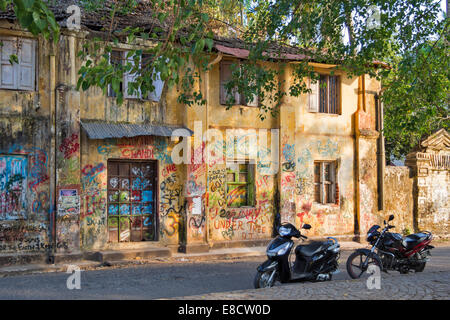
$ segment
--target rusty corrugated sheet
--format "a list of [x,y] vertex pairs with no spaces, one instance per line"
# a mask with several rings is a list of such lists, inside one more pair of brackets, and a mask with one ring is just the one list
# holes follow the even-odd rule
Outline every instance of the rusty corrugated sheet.
[[95,122],[83,122],[82,120],[81,125],[90,139],[122,138],[125,137],[148,136],[163,136],[168,137],[172,136],[173,132],[178,129],[183,129],[185,130],[180,130],[173,136],[183,136],[181,137],[191,136],[194,132],[184,127],[170,126],[160,126],[148,124],[127,124],[117,123]]

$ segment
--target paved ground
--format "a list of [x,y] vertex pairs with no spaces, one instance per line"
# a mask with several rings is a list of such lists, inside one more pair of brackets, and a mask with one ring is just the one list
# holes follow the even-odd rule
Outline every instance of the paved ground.
[[[0,279],[0,299],[151,299],[184,297],[188,296],[193,299],[226,299],[231,296],[235,299],[250,299],[262,295],[267,299],[281,298],[286,299],[301,299],[306,296],[315,299],[328,298],[363,297],[362,284],[355,281],[341,281],[349,278],[345,271],[345,262],[350,252],[342,252],[341,263],[341,274],[335,275],[333,282],[290,285],[279,285],[270,289],[252,290],[256,267],[265,259],[261,257],[249,257],[237,260],[222,260],[191,262],[181,261],[168,263],[160,261],[148,264],[123,268],[102,268],[95,270],[81,272],[81,290],[68,290],[66,286],[68,274],[59,272],[27,275],[7,276]],[[450,271],[450,247],[441,247],[433,250],[434,254],[424,273],[401,276],[397,271],[382,279],[382,290],[390,284],[390,294],[395,294],[397,286],[406,299],[410,290],[412,295],[433,298],[450,297],[449,275]],[[373,298],[386,295],[378,291]],[[250,290],[245,292],[229,293],[237,290]],[[318,295],[314,293],[315,288],[322,291]],[[408,288],[409,292],[404,292],[404,288]],[[217,296],[217,292],[225,292]]]
[[380,283],[380,289],[374,288],[369,290],[366,283],[367,280],[346,280],[316,283],[291,284],[264,289],[238,291],[222,293],[215,293],[204,295],[190,296],[175,298],[182,300],[331,300],[433,300],[450,300],[450,271],[442,271],[440,272],[427,272],[415,274],[402,275],[398,274],[387,275],[383,274]]

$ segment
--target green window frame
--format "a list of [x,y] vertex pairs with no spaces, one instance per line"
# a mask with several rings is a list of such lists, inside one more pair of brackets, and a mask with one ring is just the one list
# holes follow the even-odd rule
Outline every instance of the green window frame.
[[247,161],[227,161],[226,172],[227,172],[226,179],[226,202],[228,207],[236,208],[243,207],[251,207],[255,205],[255,165]]

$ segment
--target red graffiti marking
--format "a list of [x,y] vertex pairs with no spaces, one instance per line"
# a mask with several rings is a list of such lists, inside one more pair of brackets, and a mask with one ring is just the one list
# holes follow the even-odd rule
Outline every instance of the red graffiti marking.
[[65,139],[64,139],[59,148],[60,152],[64,152],[64,158],[67,159],[71,157],[78,151],[80,146],[78,142],[78,135],[76,134],[72,134],[71,136]]
[[41,150],[37,150],[30,158],[31,167],[30,174],[31,180],[28,185],[31,190],[36,191],[37,187],[50,179],[47,173],[47,156],[45,152]]
[[257,180],[256,184],[258,188],[265,187],[269,186],[268,185],[268,181],[270,177],[267,175],[266,175],[261,178]]
[[165,178],[167,177],[172,173],[176,172],[177,168],[176,170],[176,166],[175,164],[171,164],[163,168],[162,173],[163,177]]
[[121,150],[122,156],[123,157],[127,158],[140,159],[154,159],[154,152],[153,148],[139,148],[135,149],[125,148]]

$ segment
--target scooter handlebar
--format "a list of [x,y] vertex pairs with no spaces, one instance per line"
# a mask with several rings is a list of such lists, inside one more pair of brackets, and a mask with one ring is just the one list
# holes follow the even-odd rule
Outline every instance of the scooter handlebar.
[[301,235],[299,236],[305,239],[308,239],[308,237],[303,235]]

